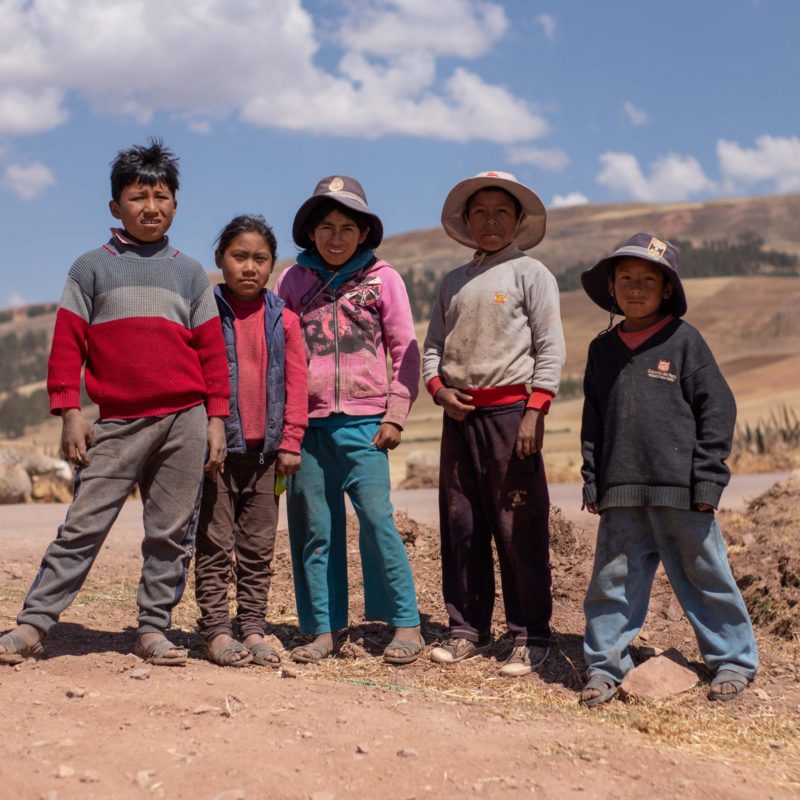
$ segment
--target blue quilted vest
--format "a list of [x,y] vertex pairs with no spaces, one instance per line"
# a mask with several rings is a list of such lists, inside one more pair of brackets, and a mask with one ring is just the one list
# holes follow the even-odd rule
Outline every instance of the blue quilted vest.
[[[264,293],[265,313],[265,339],[268,352],[266,382],[267,392],[266,429],[261,453],[265,457],[271,457],[277,452],[282,436],[285,405],[285,344],[282,314],[284,302],[267,289]],[[216,285],[214,292],[221,320],[228,362],[230,386],[230,415],[225,420],[225,427],[228,453],[244,453],[247,449],[243,431],[239,407],[238,370],[233,310],[223,296],[222,285]]]

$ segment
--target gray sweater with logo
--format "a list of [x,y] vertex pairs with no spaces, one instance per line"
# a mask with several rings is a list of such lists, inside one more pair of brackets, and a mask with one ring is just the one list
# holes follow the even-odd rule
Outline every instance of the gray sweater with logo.
[[503,250],[454,269],[442,281],[424,344],[423,377],[426,384],[438,375],[447,386],[463,389],[496,387],[525,384],[557,394],[566,352],[560,314],[559,292],[555,278],[541,262],[528,256],[512,244]]
[[623,343],[616,328],[596,338],[590,345],[584,383],[585,396],[581,436],[583,457],[584,503],[596,503],[599,508],[657,506],[691,509],[700,502],[716,507],[731,475],[725,461],[730,453],[736,414],[735,400],[704,339],[694,327],[678,318],[661,329],[639,347],[632,350]]

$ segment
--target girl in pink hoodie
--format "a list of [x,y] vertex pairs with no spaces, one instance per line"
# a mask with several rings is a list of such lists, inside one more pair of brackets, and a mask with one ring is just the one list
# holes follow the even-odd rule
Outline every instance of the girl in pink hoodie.
[[[420,358],[407,294],[401,277],[389,264],[374,257],[373,250],[383,240],[382,220],[368,208],[363,188],[354,178],[333,175],[320,181],[313,195],[298,209],[293,226],[293,239],[302,249],[296,264],[283,274],[274,291],[300,318],[309,364],[309,427],[303,441],[301,470],[289,479],[287,508],[296,600],[301,631],[314,637],[313,641],[292,651],[292,660],[313,663],[333,654],[340,634],[348,622],[345,492],[358,515],[366,618],[386,621],[395,627],[395,637],[383,652],[386,662],[406,665],[417,659],[423,648],[415,589],[408,558],[393,519],[387,451],[398,446],[406,419],[418,389]],[[387,377],[386,354],[392,361],[391,378]]]

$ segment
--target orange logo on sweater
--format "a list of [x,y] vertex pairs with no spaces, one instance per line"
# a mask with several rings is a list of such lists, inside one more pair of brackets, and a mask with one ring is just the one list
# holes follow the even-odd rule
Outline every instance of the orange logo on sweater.
[[670,366],[671,364],[669,360],[662,360],[664,359],[658,361],[658,370],[663,373],[669,372]]
[[507,296],[507,292],[503,290],[497,290],[494,294],[494,299],[496,303],[502,304],[506,303]]

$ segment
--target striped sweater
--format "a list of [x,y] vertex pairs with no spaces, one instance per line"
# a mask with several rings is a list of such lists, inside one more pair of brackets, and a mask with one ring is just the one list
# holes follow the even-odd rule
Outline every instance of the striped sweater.
[[229,392],[228,370],[219,317],[206,272],[199,263],[172,247],[166,238],[156,243],[140,247],[113,237],[108,243],[79,257],[70,269],[57,316],[48,367],[48,387],[52,413],[79,407],[81,367],[85,364],[85,383],[90,398],[98,404],[101,418],[133,418],[165,415],[205,402],[208,416],[227,416]]

